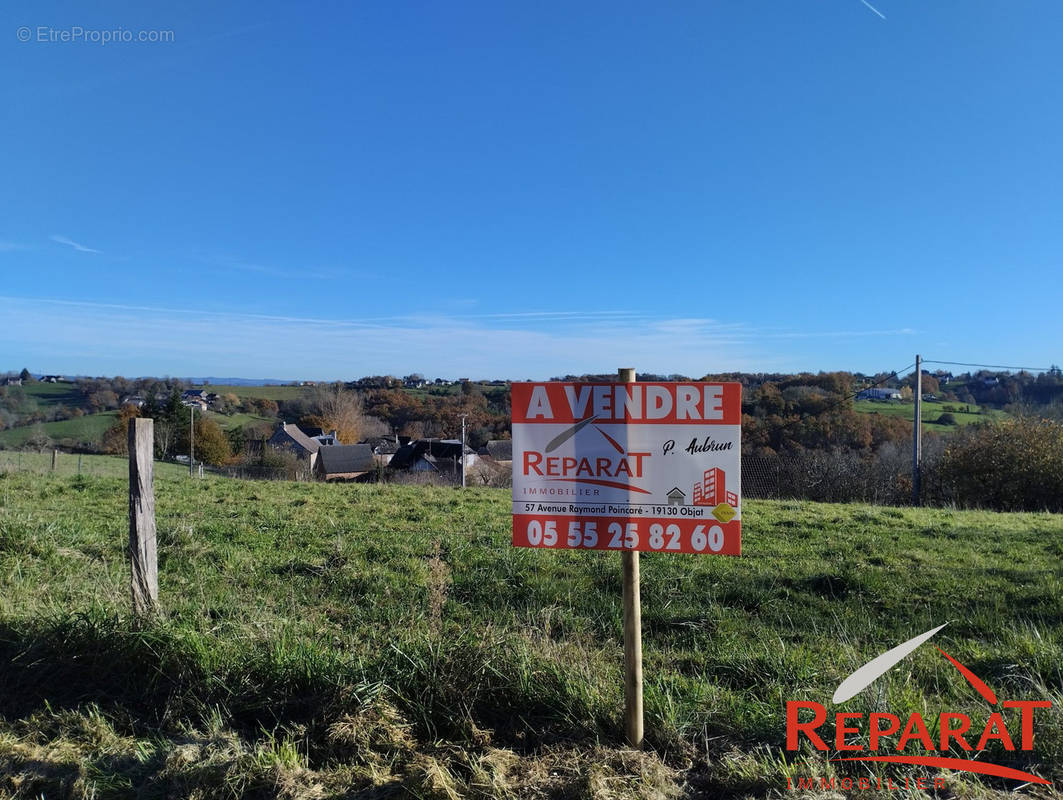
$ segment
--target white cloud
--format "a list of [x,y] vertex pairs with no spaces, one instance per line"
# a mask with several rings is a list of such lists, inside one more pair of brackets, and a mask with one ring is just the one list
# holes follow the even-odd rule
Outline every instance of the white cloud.
[[[0,297],[0,310],[12,335],[0,347],[0,365],[27,359],[66,373],[240,376],[254,378],[347,379],[364,375],[418,372],[429,375],[544,379],[555,375],[609,372],[619,366],[634,365],[639,371],[692,375],[730,371],[784,371],[795,367],[792,351],[777,350],[787,339],[811,336],[850,339],[859,331],[815,332],[759,331],[746,325],[703,318],[662,318],[624,310],[528,312],[337,319],[262,315],[60,300]],[[907,331],[875,331],[878,337]]]
[[741,335],[709,321],[686,321],[677,329],[632,315],[584,314],[516,322],[485,317],[414,317],[355,320],[337,320],[204,312],[196,310],[0,297],[0,308],[15,335],[0,350],[0,362],[16,359],[15,353],[33,353],[35,363],[49,363],[51,369],[81,373],[102,371],[101,361],[125,363],[108,369],[125,374],[225,375],[318,379],[349,378],[369,374],[418,372],[446,376],[543,378],[558,374],[608,371],[631,363],[646,371],[699,373],[753,367],[754,359]]

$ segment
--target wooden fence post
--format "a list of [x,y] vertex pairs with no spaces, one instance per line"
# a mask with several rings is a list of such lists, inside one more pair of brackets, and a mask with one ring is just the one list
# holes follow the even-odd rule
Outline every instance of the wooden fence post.
[[51,470],[53,473],[56,471],[57,463],[58,449],[53,449],[51,460]]
[[[623,601],[624,617],[625,704],[625,726],[628,743],[635,748],[642,748],[644,735],[642,653],[639,551],[623,550],[622,555]],[[635,369],[621,367],[618,371],[618,382],[631,383],[636,381]]]
[[138,616],[152,615],[158,611],[158,578],[156,528],[153,483],[153,420],[149,418],[134,418],[129,421],[128,438],[129,464],[129,544],[131,564],[131,589],[134,614]]

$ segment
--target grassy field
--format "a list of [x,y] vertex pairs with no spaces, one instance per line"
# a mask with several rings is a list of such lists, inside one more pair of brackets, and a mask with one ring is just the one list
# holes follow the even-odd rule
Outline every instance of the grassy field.
[[[224,430],[228,430],[240,427],[257,425],[264,422],[272,427],[278,423],[277,418],[266,417],[247,413],[239,412],[229,415],[220,414],[212,411],[206,411],[207,416],[214,421]],[[199,414],[204,412],[197,412],[197,419]]]
[[290,400],[306,396],[314,391],[314,387],[305,387],[285,385],[265,385],[261,386],[241,385],[218,385],[211,384],[204,386],[195,386],[220,395],[232,394],[240,398],[264,398],[276,401],[285,400]]
[[[114,478],[126,478],[128,474],[128,458],[124,456],[60,453],[57,458],[55,475],[60,476],[73,476],[78,475]],[[0,471],[25,472],[40,474],[51,473],[51,453],[0,451]],[[188,467],[173,463],[156,461],[154,469],[157,478],[188,478]],[[79,474],[79,462],[81,470]]]
[[[837,775],[841,767],[812,752],[785,753],[784,701],[808,698],[826,703],[845,675],[886,648],[948,620],[935,641],[982,677],[1005,699],[1051,699],[1055,707],[1037,718],[1034,753],[1008,753],[995,745],[983,757],[1063,781],[1063,516],[747,501],[743,557],[735,558],[642,554],[642,590],[648,748],[640,753],[622,747],[622,628],[619,555],[518,549],[509,546],[509,493],[495,490],[159,479],[156,488],[163,618],[143,626],[129,618],[125,483],[118,479],[0,474],[0,796],[53,797],[633,798],[799,796],[785,789],[787,777]],[[962,711],[984,721],[987,705],[933,648],[925,646],[843,708],[848,711]],[[946,772],[947,797],[1014,796],[1015,783]],[[881,770],[850,766],[844,775],[916,775],[921,768]],[[859,792],[859,797],[924,797],[912,792]],[[1053,791],[1027,786],[1022,796],[1051,797]]]
[[[937,419],[945,412],[944,405],[960,410],[952,412],[958,427],[977,422],[994,422],[1009,417],[1006,412],[996,409],[981,407],[974,404],[925,402],[922,406],[922,416],[923,422],[930,425],[939,432],[947,430],[953,426],[937,425]],[[914,405],[910,402],[883,402],[868,400],[854,401],[853,408],[860,413],[874,413],[901,417],[910,421],[914,415]],[[961,409],[970,409],[969,413]]]
[[[43,432],[54,440],[68,439],[95,445],[99,445],[108,429],[113,426],[117,418],[117,411],[108,411],[59,422],[43,423],[39,426]],[[224,430],[261,423],[276,425],[277,419],[244,413],[225,415],[208,411],[207,414]],[[11,428],[0,432],[0,445],[11,448],[20,448],[37,433],[37,424]]]
[[[40,424],[40,429],[53,440],[70,439],[78,442],[99,443],[107,429],[114,425],[117,418],[117,411],[109,411],[96,414],[89,414],[77,418]],[[0,431],[0,442],[6,447],[16,448],[24,445],[37,431],[38,425],[27,425]]]
[[66,404],[72,406],[81,406],[83,399],[81,394],[72,383],[63,383],[31,382],[19,387],[9,387],[8,391],[14,393],[20,392],[27,396],[35,398],[42,405]]

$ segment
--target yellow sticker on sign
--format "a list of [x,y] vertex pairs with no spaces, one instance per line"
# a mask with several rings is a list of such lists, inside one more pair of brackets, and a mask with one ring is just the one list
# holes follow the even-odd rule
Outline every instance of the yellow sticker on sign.
[[719,521],[724,523],[728,522],[735,517],[736,513],[735,509],[730,505],[726,503],[721,503],[715,507],[712,511],[713,516]]

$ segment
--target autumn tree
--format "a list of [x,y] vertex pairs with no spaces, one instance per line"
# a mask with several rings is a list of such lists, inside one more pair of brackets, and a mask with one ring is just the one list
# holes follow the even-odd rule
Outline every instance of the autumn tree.
[[118,406],[119,402],[119,398],[115,392],[109,389],[102,389],[89,394],[88,401],[93,411],[98,413]]
[[128,425],[130,420],[140,415],[139,408],[130,404],[125,404],[120,408],[117,420],[104,434],[102,445],[104,451],[111,454],[124,455],[128,454]]
[[387,433],[387,426],[379,419],[368,415],[365,410],[364,398],[361,394],[344,389],[340,384],[317,387],[311,397],[311,413],[306,416],[306,423],[320,427],[325,431],[336,431],[337,437],[342,444],[353,444],[365,437]]
[[961,505],[992,508],[1005,511],[1063,511],[1063,422],[1034,417],[1023,417],[1005,420],[998,424],[974,424],[951,436],[939,469],[941,481],[954,493],[951,499]]
[[195,422],[195,455],[197,459],[209,464],[218,465],[225,464],[231,457],[232,453],[229,440],[218,424],[212,419],[202,416],[198,416]]

